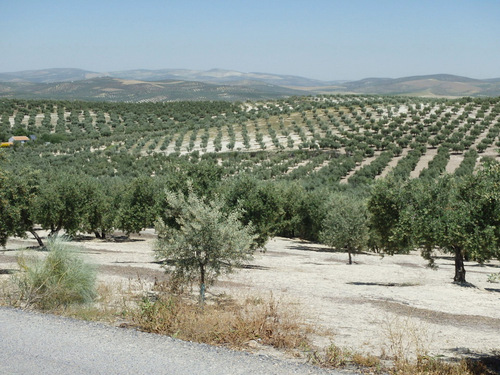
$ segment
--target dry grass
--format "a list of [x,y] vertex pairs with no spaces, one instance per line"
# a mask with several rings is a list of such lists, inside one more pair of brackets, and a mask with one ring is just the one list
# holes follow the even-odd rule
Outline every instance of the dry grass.
[[383,367],[380,358],[372,355],[367,355],[345,348],[340,347],[332,343],[326,348],[320,351],[309,351],[308,356],[308,362],[317,366],[331,368],[351,368],[368,373],[382,373]]
[[142,286],[140,282],[129,280],[129,284],[116,283],[112,284],[106,283],[99,283],[97,287],[97,298],[93,304],[83,305],[72,305],[53,310],[52,313],[73,318],[90,321],[96,321],[110,323],[121,323],[126,325],[125,320],[129,311],[137,306],[137,293]]
[[481,361],[462,360],[457,363],[450,363],[426,357],[421,358],[418,358],[416,362],[401,362],[403,363],[396,362],[394,367],[390,369],[390,373],[396,375],[493,375],[496,373],[487,368]]
[[428,356],[433,339],[433,335],[427,325],[420,321],[415,319],[411,315],[404,317],[395,317],[386,320],[385,326],[386,340],[390,357],[397,363],[410,362],[412,358],[423,358]]
[[133,324],[145,331],[169,335],[180,339],[238,348],[246,348],[252,342],[270,346],[280,349],[296,349],[308,344],[307,335],[311,330],[303,322],[298,313],[289,305],[280,302],[271,297],[268,299],[250,298],[240,303],[226,296],[219,297],[203,306],[198,305],[190,296],[161,292],[156,299],[144,298],[137,309],[131,313]]
[[[429,355],[429,348],[432,342],[432,336],[428,328],[410,317],[388,319],[386,330],[387,342],[389,353],[383,355],[384,363],[379,357],[362,354],[347,348],[343,348],[333,344],[320,351],[308,350],[308,361],[313,365],[330,368],[354,369],[363,373],[378,374],[407,375],[492,375],[497,373],[490,369],[481,361],[465,360],[454,362],[448,362],[434,358]],[[381,352],[386,352],[384,347]]]
[[490,370],[482,363],[478,361],[464,360],[457,362],[448,362],[433,358],[429,353],[433,335],[427,325],[415,319],[411,315],[404,317],[398,317],[388,320],[386,324],[386,336],[392,365],[388,370],[389,373],[396,375],[489,375],[495,373]]

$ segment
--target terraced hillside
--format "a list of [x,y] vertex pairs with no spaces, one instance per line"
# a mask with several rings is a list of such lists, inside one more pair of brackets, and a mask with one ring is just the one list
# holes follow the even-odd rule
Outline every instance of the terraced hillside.
[[261,102],[191,102],[127,104],[123,103],[5,100],[0,102],[0,141],[7,141],[11,135],[35,135],[37,140],[3,149],[10,156],[8,168],[51,168],[72,169],[76,165],[94,176],[122,176],[155,175],[167,173],[166,165],[180,161],[192,163],[210,162],[221,167],[225,176],[249,172],[263,179],[292,179],[313,178],[324,183],[345,182],[356,184],[368,183],[377,177],[393,174],[403,177],[436,176],[446,173],[470,174],[481,157],[499,158],[500,98],[473,99],[467,98],[453,100],[395,97],[323,95]]

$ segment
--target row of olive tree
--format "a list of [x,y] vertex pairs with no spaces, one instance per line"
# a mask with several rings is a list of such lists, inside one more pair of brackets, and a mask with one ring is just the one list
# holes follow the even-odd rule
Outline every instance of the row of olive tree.
[[206,202],[217,194],[224,203],[225,212],[236,210],[241,211],[240,220],[244,225],[252,224],[257,235],[256,242],[257,246],[263,246],[269,237],[278,233],[285,234],[305,233],[315,225],[311,220],[314,207],[308,208],[300,187],[294,184],[263,182],[247,175],[223,181],[219,170],[208,165],[198,165],[163,176],[150,177],[140,177],[132,179],[110,178],[97,178],[84,175],[64,172],[43,174],[38,171],[22,171],[16,174],[3,171],[0,176],[0,202],[2,210],[0,221],[0,236],[4,245],[9,236],[23,236],[30,231],[43,247],[43,242],[35,230],[35,225],[49,231],[51,237],[63,230],[71,237],[79,233],[92,233],[99,238],[103,238],[117,230],[126,234],[137,233],[146,228],[152,228],[159,217],[168,223],[173,220],[167,213],[170,205],[165,190],[179,192],[187,195],[190,188],[197,195],[206,197]]
[[500,213],[498,191],[500,171],[497,164],[488,164],[477,174],[464,177],[445,176],[435,180],[419,179],[404,181],[394,178],[384,179],[377,183],[370,192],[365,188],[345,188],[307,190],[297,182],[275,181],[260,181],[249,175],[242,174],[236,178],[224,179],[217,168],[197,168],[161,177],[144,177],[128,180],[116,178],[93,178],[76,174],[56,173],[43,176],[38,171],[15,174],[4,172],[0,174],[0,243],[4,244],[9,236],[22,236],[29,231],[44,245],[34,229],[37,223],[54,235],[62,229],[72,236],[78,232],[93,233],[98,237],[105,237],[116,229],[128,234],[153,226],[159,218],[167,225],[175,225],[176,218],[169,214],[171,206],[166,190],[179,192],[187,196],[189,192],[203,197],[207,204],[217,195],[223,204],[221,210],[226,214],[237,210],[243,227],[252,226],[255,246],[263,246],[270,236],[299,237],[323,242],[339,250],[346,250],[352,263],[352,254],[367,248],[392,254],[422,247],[424,256],[431,260],[433,251],[437,248],[455,253],[457,282],[465,282],[464,258],[482,261],[498,256]]

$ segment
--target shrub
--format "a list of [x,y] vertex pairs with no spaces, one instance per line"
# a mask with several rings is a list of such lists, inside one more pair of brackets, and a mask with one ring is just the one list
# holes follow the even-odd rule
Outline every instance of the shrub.
[[44,310],[48,310],[76,303],[89,303],[96,297],[96,276],[94,268],[83,260],[75,249],[71,247],[62,239],[58,238],[50,241],[47,245],[48,253],[46,257],[42,259],[34,256],[20,256],[18,262],[22,272],[16,279],[20,294],[20,298],[24,303],[26,307],[33,306]]

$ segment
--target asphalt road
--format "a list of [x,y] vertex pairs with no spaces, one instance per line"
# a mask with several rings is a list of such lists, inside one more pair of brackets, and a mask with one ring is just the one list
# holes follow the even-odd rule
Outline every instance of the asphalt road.
[[187,374],[191,375],[206,374],[340,374],[340,372],[328,371],[306,365],[282,361],[267,357],[229,350],[212,346],[187,342],[160,335],[149,334],[130,329],[117,328],[96,323],[77,320],[45,314],[0,307],[0,374],[69,374],[73,375],[114,374]]

